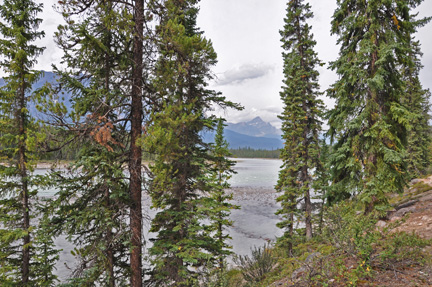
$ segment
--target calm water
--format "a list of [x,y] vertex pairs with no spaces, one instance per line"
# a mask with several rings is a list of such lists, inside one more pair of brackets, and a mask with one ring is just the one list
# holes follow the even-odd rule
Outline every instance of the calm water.
[[277,182],[279,169],[282,164],[282,160],[270,159],[233,159],[237,162],[234,168],[237,173],[230,179],[230,183],[232,187],[258,187],[273,188]]
[[280,207],[276,202],[276,194],[273,188],[277,182],[279,169],[282,164],[282,160],[252,159],[237,159],[237,163],[234,168],[237,172],[230,180],[231,185],[234,196],[234,203],[240,206],[242,209],[232,211],[231,218],[233,225],[228,231],[232,238],[233,251],[237,254],[245,255],[250,253],[250,248],[254,246],[260,246],[270,241],[274,241],[276,237],[282,235],[282,231],[275,224],[281,220],[275,213]]

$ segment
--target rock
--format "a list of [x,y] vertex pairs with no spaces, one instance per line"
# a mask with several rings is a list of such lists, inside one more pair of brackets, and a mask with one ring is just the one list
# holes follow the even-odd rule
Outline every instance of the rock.
[[292,273],[292,277],[291,278],[293,282],[295,282],[299,280],[306,272],[307,270],[306,266],[304,266],[296,270]]
[[385,220],[389,220],[393,218],[395,213],[398,211],[395,209],[391,209],[393,210],[388,210],[386,214],[386,216],[383,216],[385,217],[381,219]]
[[405,214],[414,212],[416,208],[415,206],[411,206],[409,207],[403,208],[398,210],[393,214],[392,218],[395,217],[403,217]]
[[322,255],[320,254],[322,253],[316,252],[311,254],[306,258],[305,263],[305,265],[301,267],[294,271],[291,277],[292,281],[297,281],[304,275],[309,271],[308,265],[311,263],[313,263],[314,259]]
[[411,200],[402,204],[401,204],[394,208],[397,210],[403,209],[404,208],[409,207],[417,203],[418,201],[418,199],[414,200]]
[[428,194],[424,196],[420,199],[424,202],[427,201],[432,201],[432,194]]
[[423,181],[424,180],[418,179],[414,179],[409,183],[412,185],[416,184]]
[[320,252],[316,252],[311,254],[306,258],[305,263],[310,263],[317,257],[321,256],[321,253]]
[[380,228],[384,228],[386,226],[386,222],[382,220],[379,220],[376,224],[376,226]]

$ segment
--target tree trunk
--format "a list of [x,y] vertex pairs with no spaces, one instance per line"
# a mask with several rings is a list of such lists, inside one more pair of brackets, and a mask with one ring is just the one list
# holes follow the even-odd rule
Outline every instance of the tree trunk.
[[29,280],[30,254],[30,235],[29,231],[30,225],[29,202],[27,170],[26,163],[27,163],[26,154],[26,137],[25,114],[22,110],[26,107],[25,102],[25,81],[22,77],[18,97],[18,105],[16,113],[16,117],[18,122],[19,136],[18,146],[19,148],[18,155],[19,159],[18,164],[20,172],[22,205],[23,219],[23,230],[29,233],[23,237],[22,260],[22,282],[23,286],[27,286]]
[[[110,60],[111,40],[111,30],[107,27],[108,32],[108,36],[105,45],[107,51],[105,54],[105,94],[106,92],[104,107],[102,110],[102,117],[110,105],[110,102],[108,96],[110,89],[110,81],[111,65]],[[106,231],[106,254],[108,262],[109,286],[111,287],[115,287],[114,261],[113,242],[113,235],[111,227],[108,227]],[[108,210],[111,206],[110,197],[110,190],[107,185],[105,188],[105,205]],[[112,7],[112,2],[109,2],[106,13],[108,14],[111,13]]]
[[133,47],[133,65],[132,78],[131,134],[130,157],[129,161],[130,183],[131,207],[130,214],[131,218],[130,220],[132,236],[131,241],[132,249],[130,259],[131,269],[132,273],[131,278],[131,287],[142,287],[142,214],[141,200],[142,184],[141,168],[142,164],[142,150],[138,143],[142,133],[142,117],[143,112],[142,101],[143,84],[142,80],[143,74],[143,40],[144,4],[144,0],[136,0],[134,4],[134,22],[135,20]]

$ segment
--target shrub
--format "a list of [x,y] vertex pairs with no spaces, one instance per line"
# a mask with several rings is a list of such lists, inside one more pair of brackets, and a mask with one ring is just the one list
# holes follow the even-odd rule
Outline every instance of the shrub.
[[238,256],[234,257],[234,261],[239,267],[243,276],[244,280],[251,284],[259,282],[264,278],[267,273],[271,271],[274,266],[276,262],[276,259],[273,255],[269,245],[268,244],[261,247],[254,246],[251,250],[251,257],[247,256]]

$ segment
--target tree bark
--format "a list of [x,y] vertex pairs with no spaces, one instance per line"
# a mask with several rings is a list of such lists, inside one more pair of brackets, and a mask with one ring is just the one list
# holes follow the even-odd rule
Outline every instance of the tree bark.
[[142,161],[142,150],[138,143],[142,133],[142,127],[143,109],[142,102],[143,84],[142,80],[143,74],[143,48],[144,0],[136,0],[134,4],[134,22],[135,20],[133,47],[133,57],[132,86],[131,105],[131,134],[130,157],[129,161],[130,183],[131,206],[130,213],[131,218],[130,220],[132,236],[131,241],[132,249],[130,259],[131,269],[132,273],[131,278],[131,287],[142,287],[142,209],[141,205],[142,189],[142,177],[141,173]]
[[27,286],[29,280],[30,258],[30,235],[29,231],[30,225],[29,202],[27,170],[26,147],[26,137],[25,114],[22,110],[26,107],[25,94],[25,81],[23,76],[20,82],[20,88],[18,92],[18,104],[16,112],[16,116],[18,123],[19,136],[18,147],[19,147],[18,154],[18,165],[20,173],[21,187],[21,195],[23,218],[23,229],[28,233],[23,237],[22,260],[22,282],[23,286]]

